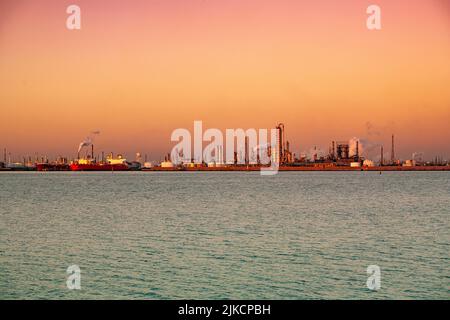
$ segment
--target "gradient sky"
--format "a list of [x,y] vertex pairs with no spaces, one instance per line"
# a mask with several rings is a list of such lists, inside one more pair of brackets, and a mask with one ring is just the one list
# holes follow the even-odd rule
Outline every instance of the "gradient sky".
[[[135,152],[148,153],[151,159],[158,159],[171,149],[170,134],[176,127],[192,128],[194,120],[203,120],[205,128],[270,128],[283,121],[294,152],[310,150],[313,146],[327,148],[331,140],[346,140],[356,136],[384,145],[389,152],[390,133],[396,133],[397,152],[403,159],[410,158],[412,152],[422,151],[428,159],[438,155],[450,158],[450,6],[448,0],[348,0],[344,1],[258,0],[144,0],[140,1],[92,0],[79,1],[45,0],[1,0],[0,8],[0,147],[7,147],[14,155],[41,154],[74,156],[80,141],[92,130],[102,131],[95,141],[98,150],[121,152],[131,157]],[[366,27],[366,7],[376,3],[382,8],[382,31],[369,31]],[[66,30],[66,7],[74,3],[81,7],[82,30]]]

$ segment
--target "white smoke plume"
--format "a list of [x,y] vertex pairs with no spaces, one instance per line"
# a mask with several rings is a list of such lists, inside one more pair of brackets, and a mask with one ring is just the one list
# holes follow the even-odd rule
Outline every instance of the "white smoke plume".
[[381,144],[376,142],[370,141],[369,140],[355,137],[354,137],[349,140],[349,155],[352,156],[356,155],[356,146],[358,141],[358,148],[359,156],[368,159],[377,159],[379,156]]
[[372,123],[368,121],[367,123],[366,121],[366,130],[368,135],[371,136],[380,136],[381,134],[381,130],[373,124]]
[[95,136],[100,134],[100,131],[96,130],[97,131],[92,131],[90,135],[84,140],[80,143],[78,149],[78,153],[80,152],[83,147],[87,147],[92,145],[94,140],[94,138]]
[[419,163],[423,162],[423,152],[415,152],[413,153],[412,154],[412,160],[413,160]]
[[87,137],[85,140],[80,143],[78,149],[78,154],[84,146],[85,147],[92,145],[90,144],[92,144],[92,140],[91,142],[90,137]]
[[367,121],[365,125],[366,129],[366,132],[367,136],[372,137],[380,137],[395,131],[395,122],[391,121],[387,123],[384,125],[375,124],[371,122]]

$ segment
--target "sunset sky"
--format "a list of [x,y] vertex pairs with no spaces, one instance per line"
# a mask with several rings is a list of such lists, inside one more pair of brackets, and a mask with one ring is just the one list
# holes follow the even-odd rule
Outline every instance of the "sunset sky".
[[[7,147],[16,157],[35,154],[75,156],[79,142],[95,129],[101,131],[94,142],[99,151],[124,153],[131,158],[138,151],[156,160],[171,150],[170,133],[177,128],[193,129],[193,120],[202,120],[204,128],[273,128],[277,122],[285,123],[287,136],[295,153],[307,151],[316,146],[326,149],[332,140],[347,140],[353,137],[363,138],[374,144],[383,144],[387,153],[390,149],[390,135],[395,132],[398,155],[404,160],[420,150],[429,160],[437,155],[450,158],[450,5],[448,0],[315,0],[133,0],[129,1],[103,0],[70,1],[54,0],[0,0],[0,148]],[[382,31],[371,31],[366,28],[367,8],[371,3],[381,6]],[[66,9],[71,3],[81,7],[81,30],[68,30]]]

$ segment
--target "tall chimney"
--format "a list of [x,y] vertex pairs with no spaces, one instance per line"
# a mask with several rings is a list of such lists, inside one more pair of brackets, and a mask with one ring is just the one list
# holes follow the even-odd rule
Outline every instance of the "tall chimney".
[[336,159],[335,145],[335,141],[332,141],[332,155],[333,159]]
[[6,165],[7,157],[7,150],[8,149],[4,148],[4,162]]
[[356,157],[359,161],[359,141],[356,141]]
[[392,139],[391,154],[391,161],[393,165],[395,162],[395,158],[394,143],[394,136],[392,133]]
[[285,160],[286,162],[290,162],[291,161],[290,146],[289,141],[286,141],[286,145]]
[[384,158],[383,146],[381,146],[380,157],[380,166],[383,166]]
[[285,162],[284,161],[285,152],[286,148],[285,139],[285,135],[284,124],[280,123],[276,126],[276,127],[278,135],[277,139],[278,147],[277,145],[278,151],[278,159],[279,163]]
[[247,136],[245,136],[245,164],[248,165],[249,163],[249,137]]
[[92,161],[94,158],[94,146],[95,145],[91,144],[91,157]]

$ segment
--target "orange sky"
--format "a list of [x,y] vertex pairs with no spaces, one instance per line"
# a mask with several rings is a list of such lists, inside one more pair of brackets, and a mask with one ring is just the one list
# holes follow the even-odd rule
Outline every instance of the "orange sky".
[[[205,128],[270,128],[283,121],[294,152],[309,150],[315,145],[326,149],[331,140],[345,140],[355,136],[383,144],[388,151],[390,134],[396,133],[398,155],[408,159],[414,151],[422,151],[428,159],[438,155],[450,158],[450,116],[450,6],[447,0],[302,1],[298,0],[160,0],[124,1],[108,0],[62,1],[2,0],[0,7],[0,147],[7,147],[14,155],[41,154],[74,156],[79,142],[92,130],[102,131],[95,141],[98,150],[122,152],[131,157],[135,152],[148,153],[152,160],[171,150],[170,135],[173,129],[183,127],[192,129],[193,120],[203,120]],[[366,27],[366,7],[376,3],[382,8],[382,31],[369,31]],[[82,30],[69,31],[66,27],[66,7],[74,3],[81,7]]]

